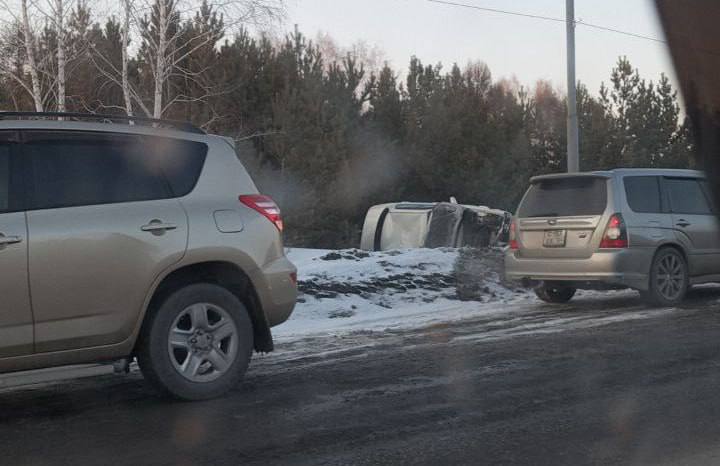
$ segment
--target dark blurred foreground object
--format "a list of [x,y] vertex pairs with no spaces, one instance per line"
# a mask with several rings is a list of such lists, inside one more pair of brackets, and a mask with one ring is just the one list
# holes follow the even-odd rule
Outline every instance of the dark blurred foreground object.
[[687,113],[691,120],[698,153],[698,160],[704,168],[713,186],[716,205],[720,205],[720,6],[720,0],[694,0],[690,1],[670,0],[656,0],[656,5],[665,33],[685,101]]

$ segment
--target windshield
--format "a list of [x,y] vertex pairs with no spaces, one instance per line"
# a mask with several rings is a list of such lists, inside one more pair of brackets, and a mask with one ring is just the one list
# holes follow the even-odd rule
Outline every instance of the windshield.
[[591,215],[599,215],[604,212],[607,202],[607,179],[597,177],[568,177],[570,178],[547,179],[533,183],[529,189],[518,211],[518,217],[524,218],[531,217],[557,217]]

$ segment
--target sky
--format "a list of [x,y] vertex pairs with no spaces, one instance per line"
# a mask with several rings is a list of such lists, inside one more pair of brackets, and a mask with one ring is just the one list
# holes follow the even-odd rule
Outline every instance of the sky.
[[[361,39],[384,50],[387,60],[400,74],[404,72],[411,56],[416,54],[425,64],[441,62],[446,70],[456,63],[462,66],[471,61],[483,61],[488,65],[495,79],[516,77],[522,85],[532,85],[539,79],[550,80],[556,88],[566,89],[566,32],[564,23],[512,16],[434,3],[424,0],[289,0],[286,26],[290,31],[296,23],[301,31],[312,38],[320,31],[330,34],[341,46],[349,46]],[[676,83],[666,44],[593,29],[578,25],[576,32],[576,78],[585,83],[593,94],[597,94],[602,81],[608,82],[611,71],[619,56],[625,55],[644,78],[655,80],[664,72]],[[661,39],[664,37],[651,0],[575,0],[576,20]],[[452,0],[459,3],[559,18],[565,18],[565,0]]]

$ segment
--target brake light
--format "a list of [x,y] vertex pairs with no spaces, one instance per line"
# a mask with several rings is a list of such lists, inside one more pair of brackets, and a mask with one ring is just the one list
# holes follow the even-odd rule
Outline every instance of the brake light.
[[267,218],[282,232],[284,227],[280,210],[276,203],[269,196],[261,195],[240,195],[239,198],[240,202],[258,212]]
[[621,214],[613,214],[609,220],[599,247],[603,249],[607,249],[628,248],[628,240],[626,227]]
[[515,220],[513,220],[510,225],[509,238],[509,246],[511,250],[518,250],[519,248],[519,244],[517,238],[517,229]]

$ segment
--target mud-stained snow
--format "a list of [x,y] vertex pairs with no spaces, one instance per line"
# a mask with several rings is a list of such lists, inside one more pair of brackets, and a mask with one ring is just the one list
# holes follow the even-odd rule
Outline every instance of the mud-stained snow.
[[[499,267],[487,267],[484,273],[474,277],[472,286],[458,286],[458,280],[468,280],[467,274],[458,273],[458,268],[464,270],[462,257],[467,251],[449,248],[429,249],[411,249],[376,252],[370,252],[351,249],[334,251],[301,249],[288,249],[288,257],[297,266],[300,293],[298,305],[288,322],[273,329],[274,336],[280,339],[318,333],[346,332],[356,330],[377,330],[420,326],[439,321],[451,321],[486,313],[501,312],[506,305],[528,301],[532,296],[526,291],[503,284]],[[495,264],[501,260],[501,251],[487,250]]]

